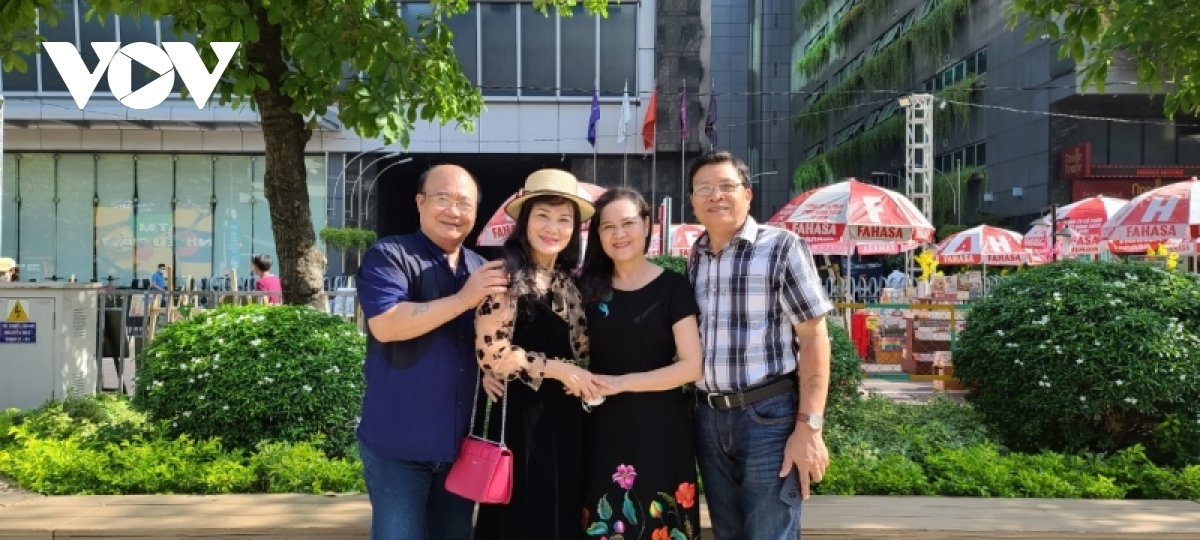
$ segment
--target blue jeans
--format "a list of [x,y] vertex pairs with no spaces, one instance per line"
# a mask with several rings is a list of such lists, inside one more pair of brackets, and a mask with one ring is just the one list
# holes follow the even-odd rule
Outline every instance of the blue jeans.
[[706,403],[701,392],[697,413],[698,461],[715,540],[797,540],[800,535],[800,491],[796,469],[783,479],[779,477],[786,442],[796,427],[797,394],[789,392],[752,404],[746,408],[717,411]]
[[370,540],[468,540],[472,534],[474,502],[460,497],[445,490],[444,482],[452,464],[392,459],[376,454],[360,443],[359,448],[363,466],[364,477],[372,508]]

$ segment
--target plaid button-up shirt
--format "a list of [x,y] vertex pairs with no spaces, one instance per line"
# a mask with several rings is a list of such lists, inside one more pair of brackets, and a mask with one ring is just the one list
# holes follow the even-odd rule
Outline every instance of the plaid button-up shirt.
[[792,232],[772,226],[760,226],[750,217],[732,240],[716,254],[710,250],[708,233],[704,233],[695,243],[688,262],[688,269],[700,310],[699,323],[703,346],[704,378],[698,385],[706,392],[733,392],[742,390],[797,370],[797,350],[793,325],[830,312],[834,308],[823,288],[808,245]]

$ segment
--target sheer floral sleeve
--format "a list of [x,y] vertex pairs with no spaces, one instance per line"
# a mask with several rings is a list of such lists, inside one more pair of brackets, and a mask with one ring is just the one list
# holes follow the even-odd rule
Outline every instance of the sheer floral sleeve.
[[[539,388],[544,377],[548,359],[544,353],[537,351],[529,351],[511,342],[517,315],[517,300],[507,295],[491,295],[484,300],[476,310],[476,353],[481,369],[486,373],[502,380],[519,379],[535,390]],[[587,356],[589,347],[586,331],[586,322],[578,290],[568,276],[556,276],[551,281],[549,293],[555,313],[567,322],[571,331],[570,341],[575,355],[574,359],[559,359],[570,363]]]

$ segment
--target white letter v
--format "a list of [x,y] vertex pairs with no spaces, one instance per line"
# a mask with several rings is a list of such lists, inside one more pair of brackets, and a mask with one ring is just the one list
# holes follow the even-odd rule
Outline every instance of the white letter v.
[[94,91],[101,77],[119,48],[120,42],[92,42],[91,45],[99,60],[94,71],[90,73],[84,64],[78,51],[72,43],[66,42],[44,42],[43,46],[79,108],[83,109]]

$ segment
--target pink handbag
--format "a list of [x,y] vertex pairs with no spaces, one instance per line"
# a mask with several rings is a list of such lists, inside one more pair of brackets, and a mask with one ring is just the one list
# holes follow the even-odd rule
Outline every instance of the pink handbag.
[[480,388],[477,383],[472,410],[469,432],[462,442],[459,454],[448,474],[445,484],[447,491],[474,502],[488,504],[507,504],[511,499],[513,475],[513,455],[504,442],[507,411],[507,382],[506,391],[502,403],[502,422],[499,442],[490,441],[485,438],[487,434],[487,421],[486,416],[482,437],[474,436],[474,425]]

